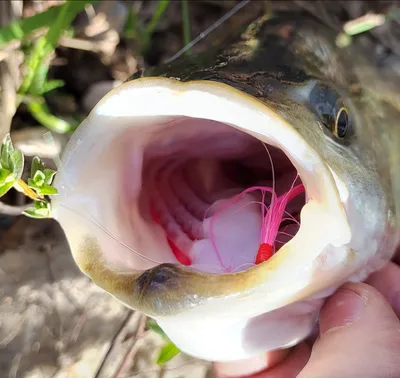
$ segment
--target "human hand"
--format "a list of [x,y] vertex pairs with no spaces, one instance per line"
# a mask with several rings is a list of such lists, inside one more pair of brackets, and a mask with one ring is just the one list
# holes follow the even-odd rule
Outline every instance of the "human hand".
[[[366,283],[348,283],[341,287],[324,305],[320,314],[320,328],[318,338],[312,346],[305,342],[301,343],[290,351],[281,351],[269,353],[263,358],[256,358],[251,360],[228,363],[215,364],[215,368],[218,378],[232,377],[267,378],[335,378],[339,377],[352,378],[362,378],[400,377],[400,265],[400,250],[396,259],[381,270],[371,275]],[[249,375],[262,369],[264,370],[253,375]]]

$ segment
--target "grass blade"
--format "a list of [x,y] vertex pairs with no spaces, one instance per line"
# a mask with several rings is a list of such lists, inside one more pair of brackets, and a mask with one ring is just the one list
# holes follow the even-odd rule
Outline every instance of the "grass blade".
[[28,103],[27,106],[32,116],[41,124],[46,127],[50,130],[61,134],[72,131],[74,129],[73,125],[72,125],[65,121],[61,119],[56,117],[50,113],[44,100],[40,100],[36,101],[33,100]]
[[164,13],[169,3],[169,0],[159,0],[156,8],[152,15],[151,19],[144,29],[143,36],[142,34],[143,41],[142,46],[142,51],[146,51],[149,46],[148,46],[151,36],[153,33],[158,24],[160,19]]
[[180,353],[180,349],[173,344],[172,342],[168,342],[161,350],[156,363],[159,365],[161,365],[169,361],[174,357]]
[[[189,5],[187,0],[181,0],[182,11],[182,15],[183,31],[184,45],[188,45],[189,44],[191,40],[190,21],[189,9]],[[184,52],[186,55],[190,55],[190,50],[188,50]]]
[[50,27],[45,37],[46,43],[46,48],[50,50],[54,49],[61,35],[65,30],[72,22],[78,13],[83,10],[89,1],[85,1],[67,0],[67,2],[61,6],[61,9],[57,17],[53,22]]
[[164,340],[169,341],[169,339],[165,333],[158,324],[158,323],[153,320],[154,319],[149,319],[147,323],[148,328],[150,329],[162,337]]
[[168,5],[169,1],[170,0],[159,0],[158,4],[154,12],[150,21],[147,25],[145,29],[146,34],[149,36],[153,33],[160,19],[164,13]]
[[132,5],[129,9],[124,28],[124,37],[133,39],[137,38],[137,20],[136,15],[133,9]]

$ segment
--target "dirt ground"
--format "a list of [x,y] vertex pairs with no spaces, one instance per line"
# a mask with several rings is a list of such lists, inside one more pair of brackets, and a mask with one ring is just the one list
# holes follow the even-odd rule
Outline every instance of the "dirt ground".
[[161,368],[155,364],[156,355],[163,343],[161,337],[152,331],[144,330],[145,321],[142,315],[129,310],[91,283],[89,279],[79,271],[72,259],[62,231],[55,221],[37,221],[22,217],[6,232],[2,233],[0,263],[0,376],[6,378],[26,377],[83,378],[92,378],[131,377],[150,378],[207,377],[209,364],[183,355],[178,356]]
[[[160,336],[146,328],[146,319],[140,314],[129,310],[94,285],[76,267],[61,229],[53,220],[39,221],[26,218],[4,215],[0,214],[0,378],[126,378],[130,377],[153,378],[212,378],[211,364],[181,354],[160,368],[155,362],[156,356],[164,342]],[[69,118],[72,114],[84,117],[100,97],[117,82],[125,80],[141,66],[156,65],[175,54],[183,45],[179,1],[172,1],[151,39],[151,49],[141,57],[133,40],[121,36],[126,12],[121,2],[103,1],[100,9],[79,16],[73,24],[78,32],[76,39],[65,39],[61,41],[50,72],[51,77],[64,80],[66,85],[47,101],[55,114]],[[220,43],[233,27],[244,23],[266,9],[279,9],[310,13],[339,31],[344,22],[364,14],[369,10],[386,11],[397,4],[393,1],[368,2],[364,1],[277,1],[271,2],[253,1],[195,47],[193,51],[201,51],[211,44]],[[400,73],[400,28],[397,19],[367,34],[374,47],[370,56],[385,68]],[[237,1],[209,1],[190,1],[192,39],[198,35],[239,2]],[[23,131],[21,144],[27,152],[31,148],[44,152],[41,146],[27,136],[38,125],[22,105],[12,119],[12,132]],[[124,4],[136,6],[142,22],[148,21],[156,2],[128,1]],[[51,2],[25,0],[22,15],[28,16],[46,8]],[[13,193],[5,199],[10,205],[21,205],[21,199]],[[10,110],[0,100],[0,112],[5,116]],[[60,150],[66,141],[60,136]],[[102,12],[106,15],[105,21],[97,15]],[[82,40],[91,42],[88,50]],[[4,73],[0,63],[0,79]],[[14,80],[18,82],[18,75],[12,75]],[[0,18],[3,25],[8,20]],[[17,57],[10,54],[9,59]]]

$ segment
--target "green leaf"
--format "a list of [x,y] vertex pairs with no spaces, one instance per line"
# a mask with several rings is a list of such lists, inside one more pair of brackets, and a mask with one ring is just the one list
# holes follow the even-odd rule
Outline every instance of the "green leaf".
[[[21,40],[26,38],[31,33],[39,28],[48,27],[53,24],[56,19],[58,18],[61,11],[65,4],[50,8],[44,12],[37,14],[33,16],[22,19],[18,21],[13,21],[9,24],[0,30],[0,48],[7,43],[15,39]],[[84,5],[89,3],[93,4],[99,2],[99,0],[88,0],[90,1],[80,2],[83,10]]]
[[12,187],[13,186],[15,181],[13,179],[11,182],[7,182],[2,185],[0,185],[0,197],[4,196]]
[[169,361],[174,357],[180,353],[180,350],[171,342],[169,342],[162,348],[159,355],[156,364],[161,365]]
[[34,73],[29,89],[29,93],[33,96],[39,96],[45,93],[45,87],[48,73],[49,69],[50,68],[48,63],[39,62]]
[[[189,5],[187,0],[181,0],[182,13],[183,33],[184,42],[185,46],[189,44],[191,40],[190,20],[189,9]],[[186,55],[190,55],[190,50],[186,50]]]
[[148,328],[149,328],[156,333],[161,336],[164,340],[169,341],[169,339],[168,337],[158,324],[157,322],[152,319],[149,319],[147,323]]
[[158,24],[160,19],[164,13],[169,3],[169,0],[159,0],[157,6],[152,15],[152,17],[148,24],[146,26],[144,30],[143,36],[143,51],[146,51],[148,49],[151,36],[156,28]]
[[45,175],[42,171],[38,170],[34,173],[33,180],[36,186],[41,187],[44,185],[45,181]]
[[26,209],[25,209],[23,213],[25,215],[29,217],[38,219],[42,219],[50,217],[50,210],[48,207],[44,208],[40,208],[38,209],[35,207],[30,207]]
[[54,187],[50,185],[44,185],[40,187],[39,194],[44,195],[56,195],[58,194],[58,190]]
[[35,207],[29,207],[25,209],[22,214],[32,218],[42,218],[37,216],[36,215],[36,211]]
[[343,25],[343,29],[346,34],[352,36],[360,34],[366,32],[384,24],[386,20],[385,16],[382,14],[378,14],[368,13],[363,16],[353,20],[347,22]]
[[41,94],[44,94],[49,92],[53,90],[64,86],[65,85],[64,81],[60,80],[49,80],[44,83]]
[[35,100],[28,103],[28,108],[33,117],[44,126],[53,131],[61,134],[66,133],[73,130],[73,125],[72,125],[65,121],[52,115],[49,110],[44,100],[39,101]]
[[13,145],[12,143],[10,134],[7,134],[4,139],[2,143],[1,150],[0,163],[1,167],[7,169],[11,170],[10,154],[14,151]]
[[[20,179],[22,175],[24,166],[24,157],[21,151],[14,149],[10,135],[11,134],[7,134],[3,141],[1,148],[0,159],[0,168],[8,171],[12,175],[12,179],[7,179],[14,182]],[[5,173],[3,171],[2,177]]]
[[130,38],[135,39],[137,36],[137,18],[132,6],[130,6],[128,12],[127,17],[125,21],[124,30],[124,35],[126,38]]
[[68,27],[72,22],[77,14],[84,9],[84,8],[89,1],[66,0],[68,1],[62,5],[62,8],[56,18],[53,20],[46,36],[46,42],[49,49],[54,49],[59,39],[62,34]]
[[19,94],[24,94],[28,93],[35,76],[36,72],[42,61],[46,55],[46,51],[45,50],[46,46],[46,42],[44,36],[36,41],[32,49],[25,59],[26,72],[23,78],[23,80],[19,90]]
[[44,169],[43,173],[45,174],[45,184],[50,185],[52,183],[54,176],[56,173],[57,172],[51,169]]
[[0,185],[2,185],[9,181],[10,180],[9,177],[12,176],[12,172],[9,171],[9,170],[2,168],[0,168]]
[[30,188],[37,190],[41,189],[40,188],[35,182],[32,178],[28,178],[27,183]]
[[48,202],[40,200],[36,200],[35,202],[34,200],[34,205],[37,210],[39,210],[48,208],[49,205]]
[[[33,178],[37,170],[44,171],[45,169],[44,164],[41,159],[37,156],[35,156],[32,161],[31,168],[31,177]],[[45,171],[44,174],[46,175]]]
[[15,177],[15,180],[19,180],[22,176],[24,167],[24,157],[23,153],[19,150],[16,150],[11,153],[10,158],[12,169],[12,171]]
[[168,5],[169,1],[170,0],[159,0],[156,8],[152,15],[152,17],[150,21],[146,27],[145,30],[148,35],[151,35],[154,31],[160,19],[164,13]]

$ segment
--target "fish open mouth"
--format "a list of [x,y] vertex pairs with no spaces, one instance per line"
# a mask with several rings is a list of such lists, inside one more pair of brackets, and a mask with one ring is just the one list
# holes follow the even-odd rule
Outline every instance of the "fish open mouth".
[[[77,263],[84,257],[82,242],[88,235],[95,236],[107,264],[127,271],[143,271],[163,263],[181,264],[203,273],[227,274],[240,272],[265,262],[272,262],[277,254],[293,268],[319,255],[327,245],[348,243],[350,234],[334,179],[329,169],[303,137],[275,111],[252,97],[229,86],[205,81],[182,83],[171,79],[145,78],[121,86],[103,99],[72,137],[63,157],[63,168],[55,179],[60,195],[53,200],[54,215],[64,227]],[[335,227],[335,234],[326,231]],[[293,254],[295,249],[303,252]]]
[[[249,268],[268,259],[296,234],[300,225],[300,212],[305,202],[304,188],[296,169],[281,149],[263,143],[256,138],[225,124],[205,119],[180,117],[159,124],[149,132],[137,130],[130,140],[130,132],[124,133],[122,138],[129,141],[126,150],[129,156],[136,156],[127,160],[123,175],[126,179],[121,198],[124,208],[138,210],[125,213],[131,230],[135,230],[138,223],[145,222],[148,226],[148,237],[159,242],[152,247],[165,253],[147,251],[153,260],[160,262],[177,262],[200,271],[219,273],[232,273]],[[138,188],[132,180],[138,180],[139,174],[142,184],[138,193],[132,193]],[[137,151],[142,151],[141,156],[137,156]]]

